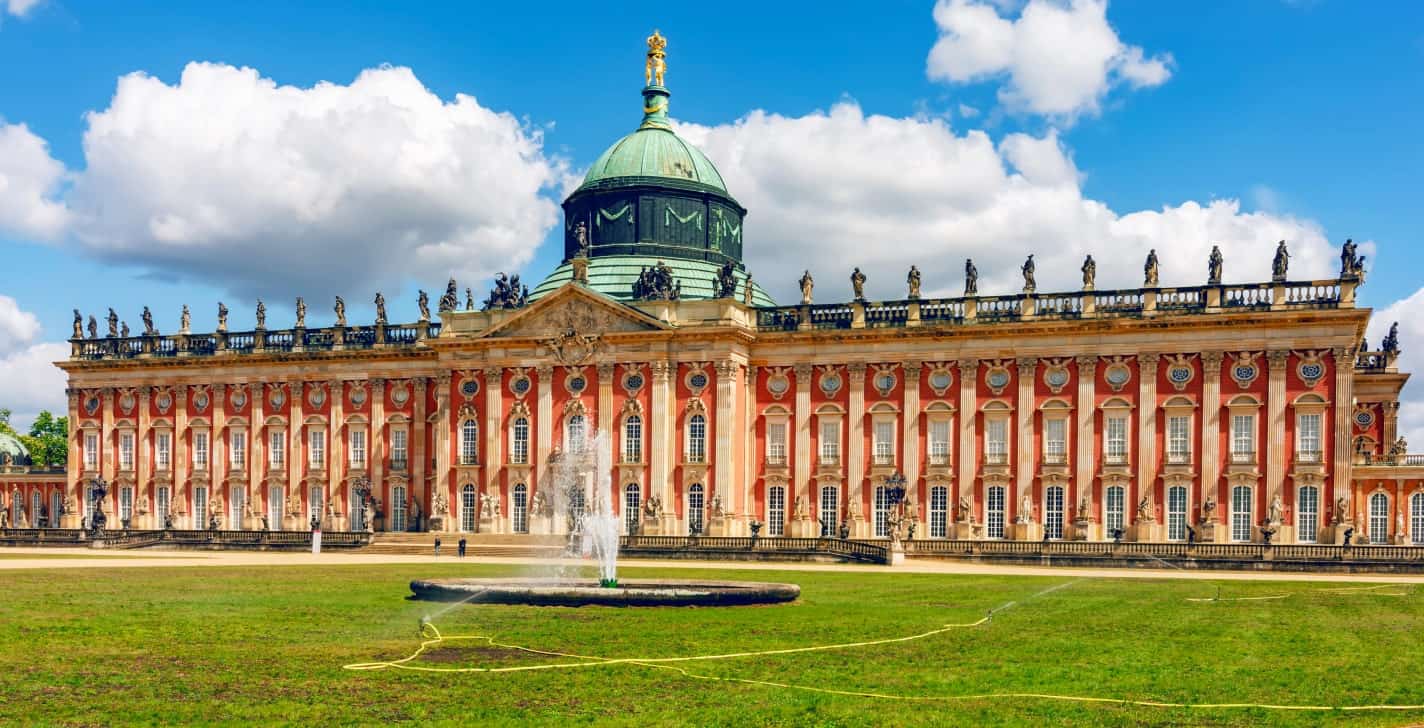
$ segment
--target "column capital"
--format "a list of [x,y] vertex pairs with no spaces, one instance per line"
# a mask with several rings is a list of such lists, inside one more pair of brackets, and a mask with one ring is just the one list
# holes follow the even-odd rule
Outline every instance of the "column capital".
[[1204,367],[1211,368],[1219,368],[1223,361],[1224,357],[1224,353],[1219,351],[1203,351],[1200,355]]
[[375,392],[379,393],[383,393],[387,382],[384,378],[378,378],[371,379],[371,384]]
[[1336,347],[1331,349],[1332,355],[1338,367],[1343,362],[1349,364],[1352,370],[1354,365],[1355,351],[1355,347]]
[[975,376],[980,365],[980,360],[973,358],[959,360],[958,367],[967,379]]
[[1272,350],[1267,352],[1266,357],[1271,371],[1283,371],[1288,361],[1290,354],[1290,350]]
[[615,365],[611,362],[600,362],[596,364],[596,371],[599,378],[600,384],[606,381],[611,383],[611,379],[614,373]]
[[735,376],[739,367],[737,362],[730,360],[720,360],[714,363],[715,369],[719,378],[724,379],[730,378]]
[[867,371],[868,367],[864,362],[851,362],[846,365],[847,371],[853,382],[860,382],[863,384],[864,377]]
[[[484,377],[486,385],[492,387],[496,387],[500,384],[503,373],[503,368],[499,367],[487,367],[482,369],[482,373]],[[448,384],[450,377],[449,373],[443,373],[438,376],[442,388]]]
[[1017,367],[1019,374],[1023,377],[1032,377],[1038,363],[1038,359],[1034,357],[1022,357],[1017,359]]
[[674,363],[665,360],[651,361],[650,369],[655,381],[660,382],[665,382],[669,379],[673,372],[675,367]]
[[901,367],[905,373],[907,382],[918,382],[923,367],[923,363],[917,360],[902,362]]
[[1082,355],[1074,358],[1080,373],[1091,373],[1095,371],[1098,363],[1099,358],[1095,355]]
[[554,367],[551,364],[543,363],[535,366],[535,372],[540,381],[548,381],[552,375]]
[[[414,380],[415,389],[419,397],[418,401],[423,407],[424,403],[424,396],[427,392],[428,386],[428,379],[424,377],[416,377]],[[299,383],[293,386],[300,387]]]
[[1139,368],[1150,377],[1156,374],[1161,355],[1156,353],[1147,353],[1138,355]]

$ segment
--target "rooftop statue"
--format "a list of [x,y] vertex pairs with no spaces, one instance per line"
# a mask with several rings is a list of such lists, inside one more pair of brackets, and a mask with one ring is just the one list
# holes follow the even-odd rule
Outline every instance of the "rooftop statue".
[[108,331],[108,337],[113,338],[118,335],[118,317],[113,308],[109,308],[107,317]]
[[1400,353],[1398,330],[1398,322],[1393,322],[1381,344],[1381,350],[1386,353],[1396,355]]
[[87,330],[89,340],[97,338],[97,323],[96,318],[91,314],[88,319]]
[[812,294],[813,293],[814,281],[808,270],[805,270],[799,281],[799,285],[802,296],[802,304],[807,305],[811,304],[813,299]]
[[383,294],[378,291],[374,300],[376,311],[376,317],[375,321],[376,325],[384,326],[388,323],[385,300]]
[[1144,287],[1150,287],[1154,288],[1158,286],[1159,274],[1159,261],[1155,249],[1151,249],[1144,265]]
[[227,327],[228,309],[222,302],[218,302],[218,318],[217,331],[220,333],[227,332]]
[[266,329],[266,308],[261,299],[258,299],[256,305],[256,311],[255,315],[256,319],[256,329]]
[[295,328],[305,328],[306,306],[302,297],[298,297],[296,300],[296,317]]
[[144,305],[141,318],[145,328],[145,335],[150,336],[155,336],[159,333],[154,324],[153,316],[149,307]]
[[418,305],[420,317],[418,321],[427,322],[430,320],[430,313],[428,301],[428,295],[423,289],[418,291]]
[[730,262],[725,262],[714,279],[714,287],[716,294],[715,298],[731,298],[735,297],[736,291],[736,285],[735,266]]
[[666,40],[656,29],[653,34],[646,39],[648,48],[645,69],[645,82],[649,85],[663,86],[664,82],[664,76],[666,68],[665,57]]
[[526,285],[522,285],[517,274],[508,278],[502,271],[496,276],[494,285],[484,303],[483,310],[500,309],[513,309],[522,307],[527,304],[528,289]]
[[857,266],[851,275],[850,279],[852,283],[854,300],[860,301],[864,301],[864,285],[867,278]]
[[469,311],[473,311],[475,307],[475,303],[472,291],[472,288],[467,286],[465,291],[466,295],[466,299],[465,310]]
[[1081,269],[1082,273],[1083,290],[1088,291],[1095,290],[1096,263],[1090,253],[1086,257]]
[[911,265],[907,277],[908,298],[917,300],[920,296],[921,286],[921,273],[915,265]]
[[335,299],[334,311],[336,316],[335,326],[340,327],[344,327],[347,325],[345,304],[341,296],[337,295]]
[[672,269],[661,260],[652,268],[645,267],[641,272],[637,281],[633,284],[632,295],[635,300],[678,300],[680,296],[680,282],[675,281],[672,274]]
[[445,293],[438,301],[438,311],[441,313],[451,312],[455,310],[458,304],[456,279],[453,277],[449,279]]
[[73,330],[73,339],[79,339],[83,338],[83,317],[78,309],[74,309]]
[[1342,247],[1340,278],[1345,279],[1357,279],[1363,275],[1365,258],[1357,255],[1357,247],[1351,238],[1347,240]]
[[1036,290],[1035,269],[1033,254],[1029,254],[1021,269],[1024,280],[1024,284],[1023,293],[1030,294]]
[[743,284],[743,304],[749,307],[753,305],[754,299],[754,290],[752,280],[752,274],[747,271]]
[[130,330],[128,325],[125,321],[121,325],[120,338],[129,338],[130,334]]
[[180,315],[180,334],[189,334],[191,329],[191,314],[187,304],[183,304]]
[[1217,245],[1213,245],[1209,258],[1208,265],[1208,285],[1221,285],[1222,277],[1223,257]]
[[1289,255],[1285,239],[1278,242],[1278,245],[1272,263],[1272,278],[1273,282],[1283,282],[1286,280],[1289,261]]
[[964,296],[977,296],[977,282],[978,276],[977,269],[973,264],[972,259],[966,258],[965,267],[965,283]]
[[589,242],[587,226],[585,222],[579,220],[574,229],[574,238],[577,245],[576,257],[588,258]]

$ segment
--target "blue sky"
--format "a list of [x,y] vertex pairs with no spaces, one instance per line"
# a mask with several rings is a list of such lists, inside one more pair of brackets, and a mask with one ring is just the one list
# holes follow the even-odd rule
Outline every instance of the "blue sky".
[[[558,262],[556,204],[586,164],[638,122],[644,36],[656,26],[668,37],[672,113],[722,170],[733,193],[748,207],[749,266],[783,296],[808,255],[850,266],[859,257],[888,297],[910,262],[927,268],[927,287],[952,291],[964,255],[984,255],[1005,285],[1025,253],[1124,258],[1116,284],[1132,285],[1146,247],[1165,252],[1164,282],[1195,283],[1207,236],[1262,270],[1277,237],[1289,237],[1308,273],[1329,274],[1331,250],[1347,237],[1373,243],[1365,304],[1385,308],[1419,289],[1420,173],[1424,160],[1418,121],[1424,113],[1424,4],[1317,0],[1202,3],[1112,2],[1101,29],[1091,23],[1095,3],[945,0],[939,10],[970,16],[948,29],[931,3],[659,3],[191,3],[0,0],[0,96],[0,127],[23,125],[65,172],[41,194],[68,221],[40,227],[0,191],[0,237],[7,268],[0,290],[25,322],[0,328],[0,358],[67,337],[72,307],[100,316],[111,305],[135,328],[142,305],[152,305],[162,329],[175,329],[179,305],[192,304],[195,328],[211,327],[217,299],[234,308],[234,327],[249,320],[253,297],[264,294],[275,326],[290,317],[290,296],[307,294],[316,323],[328,319],[330,293],[345,295],[359,320],[376,286],[412,313],[415,287],[438,291],[450,272],[482,294],[495,270],[516,267],[534,281]],[[234,170],[190,201],[183,188],[203,187],[205,160],[221,159],[263,114],[228,101],[251,89],[233,77],[186,81],[183,69],[193,61],[245,68],[297,94],[253,109],[316,104],[313,84],[351,88],[361,72],[388,64],[412,72],[401,93],[437,100],[427,111],[363,121],[360,110],[386,86],[363,90],[342,107],[354,130],[334,146],[319,138],[298,145],[287,127],[253,150],[291,157],[312,199],[295,212],[267,199],[286,178],[263,168]],[[1120,47],[1106,76],[1069,111],[1044,110],[1057,66],[1085,56],[1081,43],[1020,21],[1045,8],[1060,10]],[[445,156],[471,170],[440,190],[370,179],[394,159]],[[953,63],[936,68],[932,48],[1016,24],[1014,66],[974,48],[952,48]],[[1047,198],[1066,212],[1000,231],[983,209],[1038,209]],[[360,220],[343,222],[315,189],[348,179]],[[506,121],[473,120],[453,107],[457,93],[472,96],[477,111],[507,114]],[[1235,200],[1235,212],[1195,221],[1189,206]],[[149,96],[129,88],[116,98],[120,78],[138,72],[156,80]],[[418,153],[342,163],[366,150],[403,146]],[[240,217],[248,230],[195,232],[205,214],[213,228]],[[438,179],[446,165],[428,159],[410,177]],[[881,195],[864,180],[906,169]],[[470,129],[443,137],[418,118]],[[97,134],[90,111],[107,112],[108,134]],[[839,281],[845,273],[828,264],[815,272]],[[159,194],[148,189],[169,178],[183,180]],[[913,168],[920,159],[944,161],[934,169]]]

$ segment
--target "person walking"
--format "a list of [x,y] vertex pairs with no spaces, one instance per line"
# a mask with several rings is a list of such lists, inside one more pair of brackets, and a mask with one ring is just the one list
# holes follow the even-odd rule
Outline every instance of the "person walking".
[[437,536],[434,540],[434,554],[437,558],[440,554],[441,544],[441,539]]
[[466,554],[467,542],[463,536],[458,543],[458,558],[464,558]]

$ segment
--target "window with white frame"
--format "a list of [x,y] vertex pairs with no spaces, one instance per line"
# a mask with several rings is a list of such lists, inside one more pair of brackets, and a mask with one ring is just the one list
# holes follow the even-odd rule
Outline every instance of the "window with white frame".
[[889,512],[890,508],[887,490],[884,486],[878,486],[874,489],[873,498],[873,530],[875,538],[889,538]]
[[511,444],[510,459],[513,464],[527,464],[529,460],[529,441],[530,431],[528,419],[522,416],[514,419],[511,430]]
[[695,414],[688,418],[686,450],[687,462],[701,463],[706,461],[706,418],[700,414]]
[[132,470],[134,466],[134,433],[125,431],[120,433],[119,438],[119,457],[121,470]]
[[193,497],[192,529],[200,530],[207,529],[208,488],[199,486],[194,488]]
[[206,470],[209,462],[209,436],[207,432],[203,431],[193,432],[193,456],[192,460],[194,469],[199,471]]
[[568,418],[565,429],[567,451],[573,453],[581,453],[585,450],[587,443],[587,429],[585,416],[576,414]]
[[229,457],[232,468],[239,470],[245,468],[247,446],[246,448],[246,433],[243,431],[238,431],[234,430],[229,432]]
[[687,509],[689,529],[690,534],[701,535],[704,529],[704,492],[702,484],[693,484],[688,488],[687,503]]
[[1371,495],[1369,502],[1369,542],[1373,544],[1388,544],[1389,516],[1389,498],[1383,493],[1378,492]]
[[[774,466],[785,466],[787,462],[787,425],[785,421],[767,422],[767,464]],[[825,444],[823,441],[822,446],[823,460]],[[824,433],[824,423],[822,427]]]
[[1231,493],[1232,510],[1231,517],[1231,540],[1237,542],[1250,542],[1252,537],[1252,529],[1253,495],[1251,487],[1238,485],[1233,487]]
[[1190,431],[1191,417],[1187,415],[1170,415],[1167,419],[1167,463],[1172,464],[1191,464],[1191,435]]
[[1104,494],[1104,522],[1105,536],[1112,538],[1115,531],[1120,531],[1124,529],[1125,522],[1124,518],[1125,508],[1125,487],[1118,485],[1106,487]]
[[986,510],[986,537],[993,539],[1002,539],[1005,535],[1005,509],[1006,489],[1002,486],[992,486],[987,489]]
[[635,535],[638,531],[639,525],[638,521],[640,512],[641,500],[641,489],[639,483],[628,483],[625,487],[623,509],[623,517],[626,535]]
[[1251,463],[1255,461],[1255,414],[1232,414],[1231,419],[1231,458],[1233,463]]
[[950,438],[951,422],[947,419],[934,419],[929,422],[928,445],[928,456],[930,465],[945,466],[950,464]]
[[624,420],[623,433],[623,461],[627,463],[637,463],[642,462],[642,421],[640,415],[630,415]]
[[407,491],[404,486],[393,486],[391,502],[392,523],[391,530],[401,532],[408,530],[408,501]]
[[155,441],[155,459],[157,471],[165,471],[169,470],[171,466],[172,447],[172,434],[166,431],[156,432]]
[[325,454],[326,434],[324,430],[317,429],[309,430],[308,437],[308,461],[310,466],[314,469],[320,469],[324,467],[325,461]]
[[820,506],[818,514],[822,535],[829,536],[835,533],[840,517],[839,488],[835,486],[822,486],[820,493]]
[[132,487],[125,486],[120,490],[119,507],[121,524],[130,524],[133,513],[133,506],[134,492]]
[[895,421],[886,419],[874,421],[873,432],[873,449],[874,465],[893,465],[895,461]]
[[160,525],[164,524],[164,517],[168,515],[171,509],[171,503],[170,490],[168,486],[158,486],[155,496],[156,512]]
[[348,448],[349,462],[352,467],[364,467],[366,460],[367,447],[366,430],[354,429],[348,432]]
[[1417,492],[1410,497],[1410,529],[1411,543],[1415,545],[1424,545],[1424,492]]
[[1187,519],[1187,487],[1177,485],[1167,488],[1167,536],[1170,541],[1181,541],[1186,539]]
[[245,499],[246,493],[244,488],[236,487],[231,490],[229,501],[229,528],[235,530],[239,530],[243,529],[243,519],[245,511]]
[[460,531],[465,532],[473,532],[476,526],[477,518],[477,504],[476,489],[473,484],[466,484],[461,488],[460,511]]
[[271,530],[282,530],[285,511],[285,488],[280,485],[271,485],[268,489],[268,499],[267,503],[268,517],[268,523],[266,527]]
[[935,486],[930,489],[929,518],[929,537],[934,538],[947,538],[948,513],[948,489],[943,486]]
[[786,489],[782,486],[773,486],[767,489],[767,525],[769,536],[784,536],[784,531],[786,507]]
[[1127,441],[1128,417],[1121,415],[1109,415],[1104,422],[1104,459],[1107,464],[1120,465],[1127,463]]
[[281,467],[285,461],[286,437],[286,432],[278,430],[269,433],[269,441],[268,458],[269,466],[276,468]]
[[460,433],[460,461],[462,465],[478,465],[478,424],[472,419],[467,419],[461,424]]
[[529,532],[528,511],[528,488],[526,484],[521,483],[515,485],[511,491],[511,523],[515,533],[525,533]]
[[[840,423],[838,419],[824,418],[820,421],[819,452],[819,459],[822,464],[829,465],[835,465],[839,463],[840,457]],[[786,443],[786,423],[778,423],[779,431],[778,437],[781,460],[774,464],[785,465]],[[770,457],[772,439],[769,433],[768,439],[769,453]]]
[[98,465],[98,434],[93,432],[86,432],[84,436],[84,464],[87,469],[97,469]]
[[309,488],[308,509],[308,523],[313,519],[322,520],[324,516],[324,491],[322,486],[318,485],[314,485]]
[[1050,417],[1044,420],[1043,433],[1043,460],[1045,464],[1060,465],[1066,463],[1067,443],[1066,444],[1067,420],[1062,417]]
[[1316,543],[1319,526],[1320,502],[1320,489],[1315,486],[1303,486],[1298,490],[1296,507],[1297,541],[1301,543]]
[[1298,415],[1296,431],[1297,439],[1297,446],[1296,459],[1303,462],[1316,463],[1320,462],[1322,450],[1321,432],[1323,415],[1319,413],[1304,413]]
[[999,465],[1007,464],[1007,432],[1008,420],[1003,417],[986,418],[984,437],[984,456],[986,464]]
[[1061,486],[1048,486],[1045,491],[1044,526],[1044,537],[1048,539],[1063,539],[1065,489]]
[[398,471],[406,471],[408,464],[408,432],[403,426],[391,429],[391,457],[392,469]]

